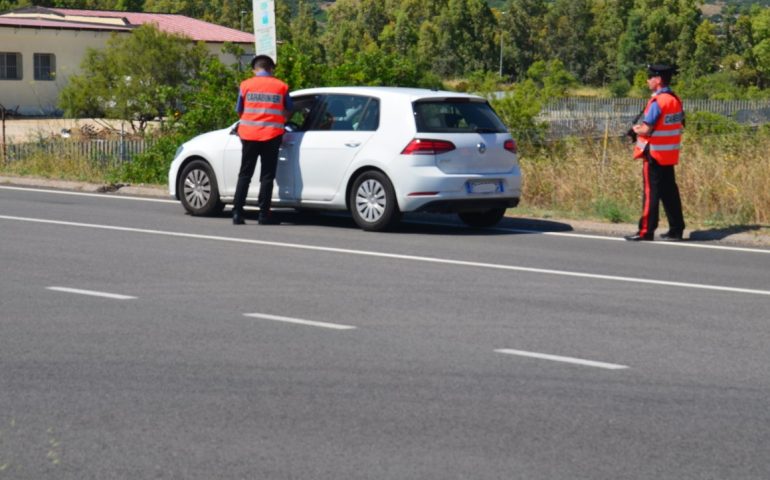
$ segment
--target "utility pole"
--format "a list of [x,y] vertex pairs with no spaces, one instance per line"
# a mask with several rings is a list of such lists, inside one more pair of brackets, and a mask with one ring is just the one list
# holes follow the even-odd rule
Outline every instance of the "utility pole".
[[[502,79],[503,73],[503,39],[504,29],[501,21],[500,22],[500,47],[499,70],[499,75]],[[502,11],[500,13],[500,19],[502,21],[502,16],[508,12]]]
[[0,116],[2,119],[2,157],[3,163],[7,163],[7,158],[6,135],[6,110],[4,106],[0,103]]

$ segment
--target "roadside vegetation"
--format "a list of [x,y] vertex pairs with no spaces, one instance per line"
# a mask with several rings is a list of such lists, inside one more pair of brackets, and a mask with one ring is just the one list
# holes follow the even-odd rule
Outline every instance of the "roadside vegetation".
[[[613,222],[635,222],[640,210],[640,164],[631,159],[631,147],[617,135],[598,139],[589,134],[555,140],[536,117],[547,100],[572,95],[646,98],[644,64],[665,61],[681,67],[673,88],[684,98],[717,99],[770,99],[770,7],[724,6],[719,17],[704,17],[696,0],[510,0],[493,2],[495,9],[483,0],[341,0],[327,3],[276,1],[279,44],[278,75],[296,89],[320,85],[393,85],[451,89],[485,94],[518,141],[524,178],[523,211],[543,215],[597,218]],[[1,172],[113,183],[164,183],[168,166],[179,144],[200,133],[235,122],[234,103],[239,82],[251,73],[237,65],[224,65],[187,40],[143,26],[128,37],[117,37],[103,50],[90,52],[82,64],[82,76],[74,78],[61,96],[61,107],[72,117],[115,117],[131,123],[132,134],[153,139],[153,147],[123,164],[100,164],[77,158],[58,157],[54,163],[46,153],[2,165]],[[729,118],[705,113],[688,114],[681,166],[676,170],[689,225],[767,225],[770,212],[770,160],[770,128],[745,128]],[[197,13],[194,1],[143,1],[97,7],[182,13],[239,28],[240,17],[216,2]],[[153,119],[162,121],[152,133],[144,128]],[[250,2],[238,2],[239,9],[250,11]],[[671,52],[670,58],[659,58],[656,52]],[[206,17],[220,11],[222,19]]]

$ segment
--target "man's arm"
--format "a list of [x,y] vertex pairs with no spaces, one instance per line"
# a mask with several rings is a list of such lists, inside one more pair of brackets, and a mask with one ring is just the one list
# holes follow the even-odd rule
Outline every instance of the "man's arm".
[[239,117],[243,112],[244,107],[243,102],[243,96],[241,91],[239,87],[238,100],[237,98],[236,108],[236,112],[238,113]]
[[632,126],[633,131],[638,135],[647,136],[652,133],[654,125],[656,124],[661,112],[660,108],[657,103],[658,102],[653,101],[643,118],[643,123]]

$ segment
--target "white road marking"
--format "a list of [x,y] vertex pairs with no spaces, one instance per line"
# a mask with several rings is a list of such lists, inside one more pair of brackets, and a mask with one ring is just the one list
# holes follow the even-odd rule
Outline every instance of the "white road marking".
[[0,215],[0,219],[36,223],[77,227],[183,238],[207,240],[305,250],[403,260],[478,268],[534,273],[601,280],[705,290],[770,296],[770,291],[766,290],[750,289],[716,285],[701,284],[609,275],[595,274],[580,272],[495,264],[429,257],[330,247],[259,240],[155,230],[51,220]]
[[[38,192],[56,194],[108,198],[122,200],[177,204],[180,202],[173,199],[162,199],[147,197],[136,197],[125,195],[118,195],[102,193],[93,193],[55,190],[26,187],[0,186],[0,189]],[[600,235],[569,232],[555,232],[536,230],[497,227],[489,230],[505,232],[527,234],[537,234],[550,236],[610,241],[626,241],[621,237],[611,237]],[[742,252],[770,254],[770,249],[728,246],[724,245],[714,245],[690,242],[648,242],[644,245],[707,249]],[[404,223],[423,225],[429,225],[459,228],[467,228],[467,227],[451,223],[416,221],[408,221]],[[247,205],[246,209],[253,209]]]
[[79,192],[73,191],[57,190],[34,188],[30,188],[6,186],[0,186],[0,189],[20,191],[28,191],[64,195],[106,198],[133,201],[139,201],[159,203],[172,203],[179,204],[179,200],[168,199],[164,199],[149,197],[138,197],[119,194],[99,193]]
[[343,330],[347,330],[356,329],[357,327],[348,325],[329,323],[301,319],[268,314],[254,313],[248,313],[243,316],[280,322],[304,325],[330,329]]
[[122,300],[136,299],[137,297],[119,294],[88,290],[79,289],[64,287],[52,286],[46,288],[49,290],[68,293],[78,294],[83,295],[100,297],[113,299]]
[[560,362],[614,370],[630,368],[628,366],[582,359],[547,354],[534,352],[530,352],[510,349],[499,349],[494,351],[503,354],[514,355]]

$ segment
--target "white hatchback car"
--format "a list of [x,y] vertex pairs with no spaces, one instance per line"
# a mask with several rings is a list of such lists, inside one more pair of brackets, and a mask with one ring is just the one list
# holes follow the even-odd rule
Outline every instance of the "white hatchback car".
[[[306,209],[349,210],[357,224],[364,230],[383,230],[397,222],[403,212],[418,211],[456,213],[466,224],[477,227],[491,226],[501,221],[506,209],[519,203],[521,179],[516,143],[502,122],[484,98],[455,92],[389,87],[332,87],[300,90],[291,93],[293,107],[280,152],[272,206]],[[169,191],[192,215],[208,215],[221,212],[225,203],[232,203],[241,159],[241,143],[232,126],[195,137],[179,147],[169,172]],[[246,203],[256,203],[260,182],[253,180]]]

